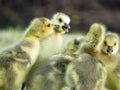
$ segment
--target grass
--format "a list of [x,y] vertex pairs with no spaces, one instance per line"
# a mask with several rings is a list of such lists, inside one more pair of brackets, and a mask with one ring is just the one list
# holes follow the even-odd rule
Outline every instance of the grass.
[[[20,40],[24,32],[25,31],[21,30],[21,28],[9,28],[5,30],[0,30],[0,50],[5,48],[12,44],[13,44]],[[64,42],[66,42],[73,38],[77,37],[81,35],[80,33],[73,33],[75,34],[71,33],[65,33],[67,34],[63,34],[63,38]]]
[[22,35],[23,31],[17,28],[17,29],[10,28],[6,30],[1,30],[0,33],[0,50],[5,48],[10,45],[17,42],[19,39],[20,41],[20,39]]

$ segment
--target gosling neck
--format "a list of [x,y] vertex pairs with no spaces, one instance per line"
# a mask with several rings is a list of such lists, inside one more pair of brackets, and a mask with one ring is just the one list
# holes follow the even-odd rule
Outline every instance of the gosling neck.
[[54,33],[58,35],[59,35],[66,33],[62,30],[54,30]]
[[25,34],[23,39],[29,39],[27,38],[35,40],[39,40],[40,36],[39,36],[35,34],[27,33]]

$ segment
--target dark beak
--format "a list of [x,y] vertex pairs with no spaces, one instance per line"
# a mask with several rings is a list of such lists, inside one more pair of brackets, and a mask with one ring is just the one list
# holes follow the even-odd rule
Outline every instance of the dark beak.
[[107,53],[112,54],[113,50],[113,47],[112,46],[108,46],[107,51]]
[[62,25],[62,29],[66,32],[69,32],[70,27],[71,29],[70,25],[65,23],[63,27]]

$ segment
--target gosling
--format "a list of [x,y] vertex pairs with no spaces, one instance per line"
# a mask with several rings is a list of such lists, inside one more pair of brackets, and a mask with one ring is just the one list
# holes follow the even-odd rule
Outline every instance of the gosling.
[[41,50],[39,50],[43,52],[41,53],[40,53],[38,61],[42,62],[40,61],[45,61],[47,60],[53,55],[61,52],[63,45],[63,39],[62,35],[67,32],[69,31],[70,27],[69,22],[70,24],[70,20],[71,21],[69,16],[61,12],[58,12],[54,14],[51,20],[55,26],[53,33],[51,34],[43,40],[42,39],[41,46]]
[[99,56],[100,60],[102,60],[102,61],[104,64],[107,70],[108,74],[107,76],[106,87],[111,90],[120,90],[120,55],[118,54],[119,46],[119,37],[117,33],[109,32],[105,35],[105,38],[103,43],[101,47],[101,52]]
[[104,38],[104,36],[106,29],[102,24],[98,23],[94,23],[90,26],[90,30],[89,30],[87,35],[87,39],[80,48],[80,51],[78,57],[73,60],[69,65],[68,63],[67,69],[65,75],[65,80],[68,88],[70,88],[70,90],[103,90],[104,88],[104,86],[107,74],[104,64],[97,58],[97,56],[99,53],[100,44],[101,44]]
[[53,26],[52,22],[48,19],[44,17],[39,17],[41,18],[36,18],[31,22],[26,31],[25,34],[20,42],[0,52],[0,84],[0,90],[17,90],[21,88],[21,86],[25,79],[27,74],[35,62],[37,57],[38,57],[39,53],[39,49],[40,45],[39,38],[43,38],[49,35],[53,30]]
[[[70,17],[67,15],[63,13],[59,12],[57,13],[55,13],[52,18],[51,20],[55,26],[53,33],[52,33],[47,37],[41,40],[41,44],[40,51],[41,52],[43,53],[40,53],[38,58],[36,62],[28,75],[28,77],[25,82],[25,84],[26,82],[25,87],[27,87],[27,90],[47,90],[47,88],[43,87],[47,84],[49,85],[50,84],[49,88],[48,86],[48,90],[50,90],[51,85],[52,87],[51,82],[51,80],[50,80],[45,76],[43,75],[42,77],[42,74],[37,75],[33,75],[33,74],[37,69],[41,67],[41,65],[44,66],[44,63],[47,63],[50,57],[55,54],[60,53],[62,49],[63,43],[62,35],[70,29],[70,24],[69,26],[70,21]],[[37,81],[39,76],[39,80],[37,83],[36,79]],[[40,86],[39,83],[42,83]],[[38,86],[39,84],[39,88]],[[49,82],[50,81],[50,83]]]

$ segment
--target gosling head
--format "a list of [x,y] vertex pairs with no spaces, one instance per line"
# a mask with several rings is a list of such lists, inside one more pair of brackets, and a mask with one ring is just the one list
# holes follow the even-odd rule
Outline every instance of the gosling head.
[[119,51],[118,50],[119,45],[118,47],[119,41],[119,36],[115,33],[107,33],[105,37],[104,41],[102,45],[102,51],[106,54],[110,56],[115,54]]
[[27,37],[31,36],[32,37],[41,38],[45,37],[50,34],[53,30],[54,26],[51,21],[47,18],[43,17],[39,17],[41,18],[37,18],[33,19],[27,29],[26,35]]
[[70,26],[69,24],[70,22],[71,21],[69,16],[63,13],[59,12],[55,14],[54,14],[51,20],[52,20],[52,21],[55,26],[54,31],[55,29],[55,33],[56,32],[62,33],[69,32]]

